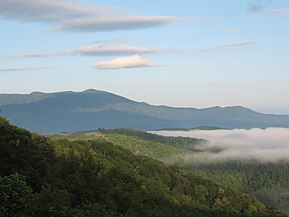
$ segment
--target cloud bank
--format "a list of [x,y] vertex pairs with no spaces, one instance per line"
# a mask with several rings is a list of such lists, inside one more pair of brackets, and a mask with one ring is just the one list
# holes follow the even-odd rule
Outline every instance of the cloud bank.
[[195,154],[183,155],[181,157],[189,162],[208,162],[232,160],[259,160],[265,162],[272,162],[282,160],[289,160],[289,129],[285,128],[268,128],[266,129],[256,129],[246,130],[242,129],[226,130],[203,130],[181,131],[166,131],[154,132],[160,135],[169,136],[181,136],[197,138],[208,140],[208,143],[200,144],[197,148],[201,151]]
[[155,67],[159,65],[154,64],[149,61],[144,59],[138,55],[134,55],[132,56],[124,57],[120,57],[109,61],[99,62],[93,66],[99,69],[114,69],[131,68],[150,67]]
[[[87,32],[89,32],[123,30],[136,29],[159,26],[177,22],[183,22],[189,20],[181,18],[166,16],[134,16],[125,14],[115,9],[94,4],[86,4],[75,1],[63,0],[39,0],[35,1],[29,0],[0,0],[0,18],[5,19],[13,20],[21,22],[40,22],[52,25],[49,29],[49,31]],[[207,19],[191,19],[190,22],[197,22],[204,21]]]

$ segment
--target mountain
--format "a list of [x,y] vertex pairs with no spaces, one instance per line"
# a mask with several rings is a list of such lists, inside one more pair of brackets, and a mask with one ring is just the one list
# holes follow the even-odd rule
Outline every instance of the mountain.
[[[8,121],[0,117],[0,217],[16,216],[27,217],[49,216],[74,217],[119,217],[123,216],[132,217],[174,217],[181,216],[188,217],[192,216],[197,217],[281,217],[285,215],[266,205],[252,196],[219,184],[179,168],[166,166],[161,162],[145,156],[137,156],[119,146],[105,140],[91,141],[70,141],[63,139],[49,139],[11,125]],[[159,137],[154,137],[153,140],[159,140]]]
[[154,130],[164,128],[192,128],[202,126],[206,126],[224,128],[248,128],[285,127],[289,127],[289,115],[283,115],[262,114],[240,106],[226,107],[215,107],[203,109],[187,108],[176,108],[165,106],[154,106],[146,103],[136,102],[114,94],[102,91],[92,90],[87,90],[82,92],[74,92],[70,91],[54,93],[46,93],[34,92],[30,94],[0,94],[0,101],[1,115],[9,119],[12,123],[36,132],[43,133],[69,132],[94,130],[100,128],[119,128],[123,127],[141,130]]

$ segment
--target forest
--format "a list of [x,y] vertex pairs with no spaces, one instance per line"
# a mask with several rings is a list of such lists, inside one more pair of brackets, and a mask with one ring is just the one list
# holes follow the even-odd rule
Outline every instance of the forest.
[[201,216],[285,216],[285,215],[266,205],[254,197],[231,188],[216,183],[195,173],[190,172],[175,166],[168,166],[161,162],[146,156],[133,154],[132,152],[112,143],[100,135],[101,139],[93,140],[71,140],[60,138],[49,138],[35,134],[23,129],[10,125],[6,119],[0,118],[0,216],[81,216]]
[[[195,156],[202,151],[198,148],[206,141],[201,139],[197,139],[185,137],[166,137],[146,132],[123,128],[121,129],[106,130],[102,129],[96,132],[85,132],[72,134],[53,136],[55,138],[65,138],[71,140],[105,140],[129,150],[138,155],[144,155],[161,161],[168,165],[177,166],[211,180],[219,184],[237,189],[240,191],[253,195],[262,201],[283,211],[289,214],[289,210],[288,206],[289,202],[289,186],[288,182],[289,176],[289,162],[284,160],[269,162],[264,162],[257,160],[245,160],[210,161],[200,162],[191,157],[189,161],[183,156]],[[211,149],[212,152],[219,151],[216,149]]]

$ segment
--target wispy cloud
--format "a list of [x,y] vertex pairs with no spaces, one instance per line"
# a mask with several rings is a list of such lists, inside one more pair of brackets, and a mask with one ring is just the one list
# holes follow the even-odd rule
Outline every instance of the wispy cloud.
[[107,56],[124,55],[145,54],[158,54],[168,52],[168,49],[159,48],[153,47],[144,47],[131,45],[126,42],[106,42],[102,43],[96,43],[78,48],[74,49],[69,53],[77,55],[94,56]]
[[86,56],[121,56],[125,55],[146,54],[161,54],[169,52],[169,49],[160,48],[154,47],[146,47],[131,45],[126,42],[122,41],[111,41],[107,42],[95,43],[88,45],[84,46],[70,50],[61,52],[47,53],[26,53],[18,54],[10,56],[0,56],[0,58],[16,58],[20,57],[33,58],[49,57],[60,56],[73,56],[77,55]]
[[159,66],[149,61],[144,59],[138,55],[132,55],[134,56],[123,57],[117,58],[109,61],[99,62],[93,66],[99,69],[114,69],[131,68],[150,67],[154,67]]
[[277,9],[273,9],[267,10],[264,12],[270,15],[289,14],[289,8],[279,8]]
[[260,2],[257,2],[249,4],[248,8],[249,12],[249,13],[254,14],[261,13],[263,11],[263,7],[261,3]]
[[281,8],[269,9],[265,9],[261,3],[262,2],[256,2],[254,3],[249,5],[248,9],[250,14],[268,15],[276,15],[289,14],[289,8]]
[[[14,56],[10,56],[10,58],[17,57],[29,57],[34,58],[49,57],[57,56],[66,55],[66,53],[64,52],[62,53],[29,53],[17,54]],[[7,58],[9,58],[8,56]]]
[[198,49],[198,51],[208,52],[223,51],[229,51],[244,48],[248,47],[255,44],[255,42],[251,41],[239,41],[237,42],[236,42],[225,44],[218,46],[206,48]]
[[183,22],[187,21],[194,22],[206,21],[206,19],[189,19],[191,20],[176,17],[164,16],[136,16],[128,15],[116,9],[94,4],[86,4],[75,1],[63,0],[39,0],[35,1],[27,0],[0,0],[0,18],[14,20],[21,22],[43,22],[52,25],[49,29],[51,31],[85,32],[108,31],[130,29],[137,29],[158,26],[178,22]]
[[239,30],[232,28],[224,28],[217,30],[218,32],[227,33],[233,32],[237,32]]
[[51,67],[45,67],[33,66],[29,66],[27,67],[23,67],[7,68],[0,68],[0,71],[24,71],[39,70],[44,70],[51,69]]
[[[49,29],[49,31],[57,31],[78,32],[88,32],[109,31],[129,29],[131,30],[165,25],[173,23],[185,22],[189,20],[181,18],[164,16],[128,16],[123,16],[99,17],[93,17],[78,19],[69,20],[62,22],[55,26]],[[199,19],[195,21],[205,21]]]

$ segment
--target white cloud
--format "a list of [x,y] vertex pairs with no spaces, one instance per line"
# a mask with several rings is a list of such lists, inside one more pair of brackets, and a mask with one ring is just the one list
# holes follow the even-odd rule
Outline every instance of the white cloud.
[[33,66],[29,66],[27,67],[23,67],[7,68],[0,68],[0,71],[25,71],[38,70],[42,70],[51,69],[51,67],[45,67]]
[[235,42],[222,45],[208,48],[197,49],[200,51],[208,52],[221,51],[227,51],[239,49],[243,48],[248,47],[255,44],[255,42],[249,41],[237,41],[239,42]]
[[[203,143],[198,146],[199,152],[195,154],[181,156],[188,161],[197,161],[206,162],[230,160],[235,160],[239,159],[244,160],[251,160],[249,159],[264,161],[264,162],[268,161],[289,160],[289,128],[268,128],[266,129],[256,129],[246,130],[242,129],[226,130],[203,130],[181,131],[160,131],[154,133],[167,136],[183,136],[187,137],[200,138],[208,140],[208,143]],[[215,153],[211,150],[220,150]]]
[[155,67],[159,65],[154,64],[149,61],[144,59],[138,55],[132,55],[134,56],[123,57],[117,58],[110,61],[99,62],[94,65],[96,68],[101,69],[113,69],[130,68],[149,67]]
[[14,20],[22,22],[44,22],[53,25],[48,29],[51,31],[87,32],[106,31],[144,28],[164,25],[176,22],[182,22],[186,21],[195,22],[205,21],[205,19],[193,19],[189,20],[175,17],[163,16],[133,16],[125,14],[113,8],[105,7],[100,5],[80,3],[76,1],[62,0],[0,0],[0,18]]

